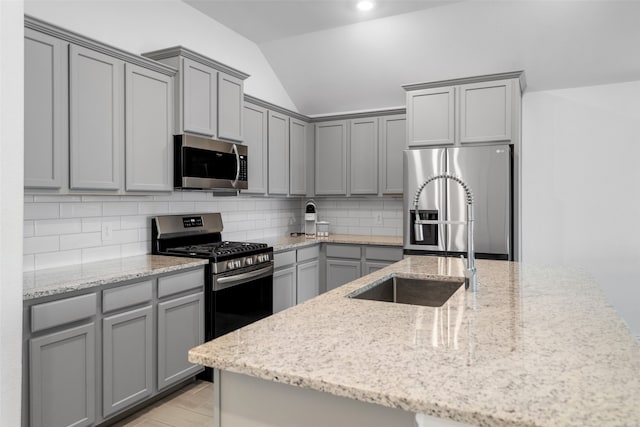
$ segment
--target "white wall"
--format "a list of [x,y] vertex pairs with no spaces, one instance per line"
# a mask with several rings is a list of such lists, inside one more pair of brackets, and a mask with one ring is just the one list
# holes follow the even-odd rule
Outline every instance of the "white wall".
[[640,336],[640,282],[638,271],[640,264],[640,123],[640,81],[626,83],[526,93],[523,100],[522,187],[523,203],[522,232],[523,262],[534,263],[577,266],[591,273],[597,280],[608,298],[630,326],[636,336]]
[[[296,198],[212,197],[211,193],[186,191],[163,196],[25,196],[24,231],[24,270],[28,271],[151,253],[151,217],[155,215],[203,212],[221,212],[224,227],[222,238],[226,240],[245,241],[259,241],[265,237],[283,236],[293,231],[301,231],[302,200]],[[103,226],[111,227],[111,238],[103,234]]]
[[25,13],[127,51],[138,54],[154,50],[181,45],[251,75],[245,82],[245,92],[249,94],[297,112],[296,107],[257,45],[179,0],[164,0],[160,1],[144,0],[45,0],[26,0],[25,5]]
[[23,4],[21,0],[0,1],[0,426],[19,426],[21,409],[21,349],[22,327],[22,270],[21,266],[22,236],[16,224],[22,223],[23,195],[23,18]]

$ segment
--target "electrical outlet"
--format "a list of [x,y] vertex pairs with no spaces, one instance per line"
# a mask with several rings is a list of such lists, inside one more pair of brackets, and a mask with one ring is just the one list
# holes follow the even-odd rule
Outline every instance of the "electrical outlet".
[[379,212],[374,212],[374,216],[373,214],[374,220],[374,224],[377,225],[383,225],[383,219],[382,212],[378,211]]
[[102,241],[107,241],[112,240],[113,234],[113,228],[112,224],[108,223],[104,223],[103,222],[101,232],[102,230]]

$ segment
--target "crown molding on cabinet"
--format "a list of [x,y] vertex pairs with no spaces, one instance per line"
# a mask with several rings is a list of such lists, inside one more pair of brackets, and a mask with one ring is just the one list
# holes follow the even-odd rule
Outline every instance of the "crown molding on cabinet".
[[475,83],[499,80],[514,79],[519,79],[521,93],[525,91],[526,85],[525,70],[520,71],[516,71],[484,75],[455,79],[451,79],[432,82],[418,83],[402,85],[402,87],[405,91],[409,91],[447,86],[451,86],[463,84]]
[[378,117],[392,115],[406,114],[406,108],[393,108],[395,109],[375,110],[353,113],[335,114],[323,116],[315,116],[308,119],[308,120],[313,123],[338,120],[361,119],[361,118]]
[[76,45],[90,49],[124,61],[133,64],[170,76],[174,76],[178,70],[153,60],[136,55],[96,40],[65,29],[25,14],[24,21],[25,28],[29,28]]
[[242,80],[247,79],[250,75],[198,53],[182,46],[176,46],[168,48],[144,53],[142,55],[150,59],[158,60],[180,56],[190,59]]
[[301,114],[261,99],[244,93],[244,101],[259,106],[268,110],[275,111],[282,114],[292,117],[305,122],[310,122],[310,118]]

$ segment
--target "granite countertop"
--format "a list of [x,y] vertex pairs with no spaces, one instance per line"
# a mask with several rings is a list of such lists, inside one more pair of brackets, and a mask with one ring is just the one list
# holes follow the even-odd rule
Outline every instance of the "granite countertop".
[[393,246],[402,247],[404,238],[396,236],[382,236],[352,235],[336,234],[325,237],[307,238],[304,235],[300,236],[287,236],[261,239],[266,243],[274,247],[274,252],[302,248],[302,247],[311,246],[322,243],[360,244],[386,246]]
[[88,263],[56,268],[38,270],[23,273],[23,300],[27,300],[70,292],[152,275],[172,272],[207,264],[208,260],[191,258],[150,255],[141,255],[132,257]]
[[309,388],[363,401],[481,426],[640,426],[640,347],[616,312],[607,302],[600,289],[587,274],[578,271],[538,268],[510,262],[477,260],[479,292],[458,290],[442,308],[436,308],[345,298],[350,292],[394,274],[405,277],[462,276],[463,264],[459,259],[428,257],[410,257],[383,269],[191,350],[188,356],[191,362],[273,381]]

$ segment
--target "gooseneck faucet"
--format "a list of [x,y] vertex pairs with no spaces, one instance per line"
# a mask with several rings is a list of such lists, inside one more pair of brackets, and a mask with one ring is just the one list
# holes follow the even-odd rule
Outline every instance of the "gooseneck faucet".
[[[466,224],[467,228],[467,267],[465,271],[465,288],[467,289],[471,286],[473,292],[477,291],[477,274],[475,264],[474,237],[474,226],[473,195],[468,185],[459,177],[445,173],[429,177],[426,181],[424,181],[416,192],[414,199],[414,206],[415,218],[414,222],[416,239],[423,240],[418,236],[422,236],[422,229],[419,225],[426,224]],[[467,208],[467,215],[466,222],[460,221],[428,220],[424,220],[419,218],[418,204],[421,193],[428,184],[439,179],[450,180],[459,184],[464,189]]]

